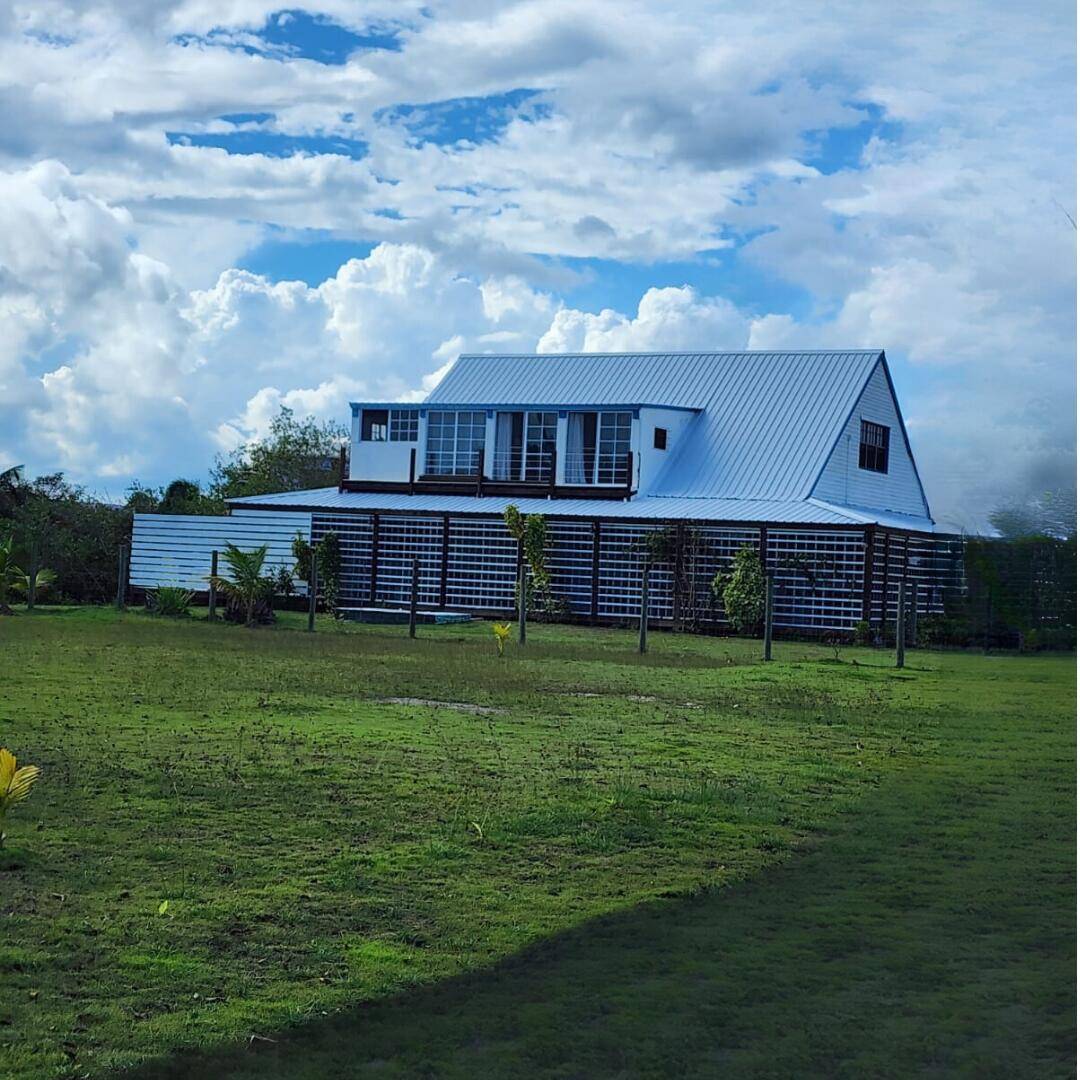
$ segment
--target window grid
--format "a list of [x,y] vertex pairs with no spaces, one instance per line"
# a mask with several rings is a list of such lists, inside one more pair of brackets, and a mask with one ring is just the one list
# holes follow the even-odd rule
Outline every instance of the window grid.
[[597,484],[625,484],[628,478],[627,471],[627,458],[630,448],[632,418],[630,412],[605,412],[600,414],[598,438]]
[[395,409],[390,411],[389,429],[390,433],[390,441],[403,442],[416,442],[418,437],[419,419],[417,410],[405,410]]
[[557,427],[557,412],[529,412],[527,416],[525,448],[525,464],[524,477],[525,481],[540,482],[548,479],[552,457],[555,451]]
[[886,426],[862,419],[861,424],[859,454],[859,467],[865,470],[883,473],[888,473],[889,436],[891,430]]
[[432,475],[474,475],[477,467],[479,452],[484,448],[486,428],[486,414],[481,411],[444,412],[436,411],[429,414],[428,419],[426,466],[425,471]]

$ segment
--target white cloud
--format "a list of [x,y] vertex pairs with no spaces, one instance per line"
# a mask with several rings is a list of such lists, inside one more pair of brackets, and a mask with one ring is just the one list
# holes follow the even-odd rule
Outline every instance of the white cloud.
[[[415,396],[460,349],[881,345],[891,353],[932,497],[946,514],[973,514],[1003,493],[1059,478],[1074,456],[1075,233],[1058,206],[1074,207],[1075,10],[1060,2],[1032,14],[1017,4],[881,5],[730,4],[539,0],[505,3],[320,0],[300,7],[360,31],[379,20],[404,23],[399,50],[360,51],[335,67],[284,52],[177,42],[215,30],[219,42],[259,46],[258,29],[282,7],[267,0],[18,0],[0,9],[0,229],[0,435],[6,454],[91,479],[201,469],[212,447],[259,431],[280,402],[341,417],[347,395]],[[739,251],[712,288],[641,288],[637,311],[560,309],[558,296],[587,258],[596,296],[618,263],[687,260],[734,245]],[[234,269],[259,240],[311,232],[380,245],[315,286],[274,282]],[[379,110],[524,89],[540,93],[519,115],[481,137],[425,141]],[[366,141],[368,156],[235,154],[210,147],[170,145],[167,132],[230,131],[232,114],[272,114],[238,127]],[[829,164],[814,155],[827,129],[841,146],[872,105],[893,126]],[[508,107],[493,98],[487,120]]]

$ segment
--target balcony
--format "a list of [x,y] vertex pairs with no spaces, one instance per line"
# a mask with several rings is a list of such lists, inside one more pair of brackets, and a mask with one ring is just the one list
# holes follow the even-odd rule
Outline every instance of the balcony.
[[469,455],[471,462],[460,455],[427,455],[425,471],[419,473],[420,455],[414,447],[410,454],[409,477],[407,483],[346,478],[341,485],[342,491],[389,491],[433,494],[502,495],[561,498],[624,499],[634,495],[634,454],[629,451],[624,454],[605,453],[594,448],[570,454],[562,467],[555,449],[531,450],[527,448],[486,456],[483,447]]

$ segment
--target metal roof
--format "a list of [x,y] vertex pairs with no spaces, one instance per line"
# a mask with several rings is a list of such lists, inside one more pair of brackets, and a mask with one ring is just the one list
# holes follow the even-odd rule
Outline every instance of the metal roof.
[[480,401],[497,405],[532,401],[567,407],[591,400],[631,406],[644,401],[703,410],[689,422],[673,457],[648,494],[740,500],[798,501],[808,498],[817,475],[876,365],[885,362],[883,350],[803,351],[462,355],[428,398],[425,405],[465,404]]
[[860,525],[873,523],[925,532],[934,530],[929,519],[869,510],[854,510],[817,500],[760,500],[643,495],[628,501],[606,499],[520,498],[493,496],[407,494],[388,492],[341,492],[335,487],[232,499],[228,504],[238,510],[250,507],[340,512],[436,513],[501,515],[512,502],[524,513],[540,513],[553,517],[716,521],[811,525]]

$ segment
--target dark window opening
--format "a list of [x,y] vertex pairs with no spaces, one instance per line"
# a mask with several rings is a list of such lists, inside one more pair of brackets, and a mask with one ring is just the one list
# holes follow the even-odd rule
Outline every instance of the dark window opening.
[[888,473],[889,437],[890,429],[886,426],[863,420],[861,426],[859,453],[859,467],[865,470],[883,473]]
[[656,427],[654,430],[654,448],[660,450],[667,450],[667,437],[668,433],[666,428]]
[[386,441],[388,437],[388,410],[369,410],[365,409],[362,414],[361,441]]

